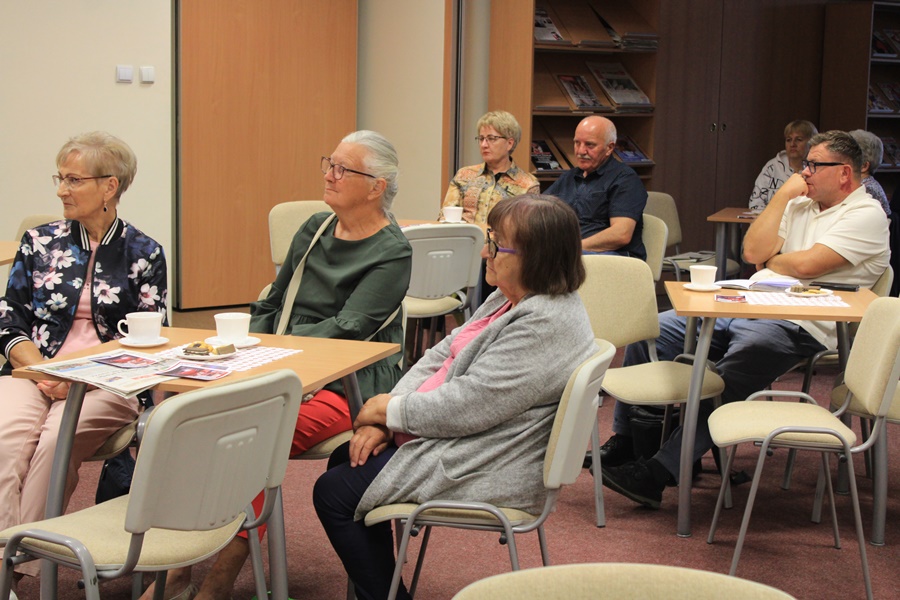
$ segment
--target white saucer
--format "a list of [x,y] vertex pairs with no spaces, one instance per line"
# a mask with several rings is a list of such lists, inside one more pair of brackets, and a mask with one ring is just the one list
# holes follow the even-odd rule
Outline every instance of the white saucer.
[[168,343],[169,339],[165,337],[160,337],[155,340],[141,342],[129,340],[126,336],[118,340],[120,344],[127,347],[142,348],[152,347],[162,345]]
[[228,359],[236,355],[238,352],[233,352],[225,354],[215,355],[211,354],[205,355],[188,354],[184,353],[183,349],[178,349],[175,354],[176,357],[186,360],[197,361],[211,361]]
[[[260,338],[249,336],[239,343],[234,344],[237,349],[255,346],[261,342]],[[231,343],[217,336],[213,336],[205,339],[204,342],[216,346],[222,346]]]
[[703,292],[711,292],[721,290],[721,286],[716,284],[704,285],[689,283],[684,284],[684,288],[692,291]]

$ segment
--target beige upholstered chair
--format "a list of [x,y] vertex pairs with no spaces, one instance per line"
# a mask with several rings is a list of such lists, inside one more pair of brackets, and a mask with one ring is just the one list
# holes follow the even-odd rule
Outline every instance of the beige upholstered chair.
[[332,212],[329,206],[324,201],[316,200],[309,200],[305,201],[293,201],[277,204],[269,211],[269,236],[272,259],[277,271],[284,262],[291,242],[301,225],[314,215],[320,212]]
[[[116,578],[135,572],[158,572],[163,577],[167,569],[198,563],[219,551],[241,530],[263,523],[272,510],[286,470],[287,458],[302,394],[302,383],[292,371],[283,370],[174,396],[154,409],[148,422],[129,495],[56,518],[17,526],[0,533],[0,539],[7,541],[0,573],[0,595],[6,599],[10,589],[13,565],[35,558],[44,558],[82,572],[86,598],[99,599],[98,580]],[[259,518],[251,522],[244,511],[261,488],[266,490],[266,500]],[[257,581],[257,594],[265,596],[265,582]],[[160,590],[165,582],[158,578]]]
[[396,597],[411,535],[422,527],[425,529],[415,573],[409,589],[413,595],[432,526],[440,526],[498,532],[508,545],[512,569],[519,570],[519,564],[514,534],[537,530],[544,565],[549,564],[549,556],[543,528],[544,522],[554,509],[562,486],[574,483],[581,471],[585,448],[596,413],[596,400],[603,377],[615,353],[615,348],[604,340],[597,339],[599,351],[574,370],[561,397],[548,442],[544,463],[544,484],[548,493],[543,511],[538,516],[515,509],[499,507],[481,502],[464,502],[435,499],[421,504],[404,503],[376,507],[365,516],[365,524],[370,525],[396,519],[405,522],[399,548],[389,599]]
[[682,600],[718,600],[724,598],[739,600],[791,600],[793,597],[779,590],[759,583],[711,572],[672,566],[649,564],[612,563],[562,565],[529,569],[489,577],[471,584],[454,596],[453,600],[544,600],[550,598],[564,598],[568,600],[595,600],[599,598],[608,598],[620,600],[647,600],[651,599]]
[[643,222],[642,239],[647,255],[646,262],[650,266],[653,276],[654,281],[659,281],[662,273],[664,256],[667,245],[668,230],[665,222],[661,219],[649,214],[643,214]]
[[[685,402],[688,396],[692,367],[687,362],[657,361],[655,342],[660,333],[654,281],[649,266],[641,260],[619,256],[589,255],[583,257],[587,273],[586,281],[579,291],[590,318],[594,335],[609,341],[619,348],[646,340],[653,361],[646,364],[610,369],[604,379],[603,393],[628,404],[667,406]],[[603,526],[605,522],[602,499],[602,476],[600,466],[599,439],[596,426],[592,436],[592,459],[594,468],[597,526]],[[724,388],[724,380],[711,368],[703,379],[701,399],[719,396]]]
[[[676,204],[674,198],[666,193],[652,191],[648,193],[648,198],[644,213],[645,217],[647,214],[663,219],[668,229],[668,246],[673,248],[675,254],[669,256],[664,259],[663,271],[673,273],[679,282],[683,273],[688,273],[690,265],[715,265],[715,251],[692,252],[681,254],[680,246],[683,236]],[[729,277],[737,274],[740,270],[740,264],[736,261],[728,259],[726,271]]]
[[[761,447],[730,571],[733,576],[736,571],[765,460],[771,447],[784,447],[821,452],[824,478],[829,493],[836,548],[840,545],[828,457],[834,453],[847,464],[852,502],[867,597],[872,598],[865,543],[852,458],[875,444],[884,434],[886,418],[894,399],[900,374],[900,298],[878,298],[866,310],[850,354],[845,375],[845,383],[848,393],[847,406],[854,405],[875,419],[871,435],[859,444],[855,433],[840,420],[840,411],[833,414],[818,405],[812,397],[801,392],[779,391],[765,391],[752,395],[747,401],[728,404],[715,410],[709,420],[709,427],[714,443],[722,448],[730,448],[724,473],[729,473],[739,443],[753,443]],[[724,477],[708,539],[709,544],[713,541],[727,480]],[[800,398],[801,402],[752,402],[768,396]],[[821,478],[816,498],[824,491]]]

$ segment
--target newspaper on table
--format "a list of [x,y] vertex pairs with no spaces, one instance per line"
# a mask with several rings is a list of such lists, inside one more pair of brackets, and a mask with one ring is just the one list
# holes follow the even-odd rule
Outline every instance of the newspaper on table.
[[[41,363],[29,366],[29,369],[66,379],[85,383],[125,398],[130,398],[163,382],[177,377],[162,375],[163,372],[175,370],[179,367],[195,366],[206,371],[216,370],[218,377],[226,375],[232,371],[220,365],[204,364],[129,351],[117,350],[88,357],[49,364]],[[187,374],[181,376],[191,377]]]

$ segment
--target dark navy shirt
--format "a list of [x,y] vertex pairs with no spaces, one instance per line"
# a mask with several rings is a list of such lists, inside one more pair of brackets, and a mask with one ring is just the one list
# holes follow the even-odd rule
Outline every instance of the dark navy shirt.
[[610,158],[596,170],[584,177],[580,168],[574,168],[566,172],[546,190],[545,194],[557,196],[573,208],[579,218],[582,240],[608,228],[612,217],[627,217],[636,220],[636,226],[630,243],[619,249],[617,253],[646,260],[646,253],[642,240],[642,216],[647,200],[647,192],[635,171],[617,160]]

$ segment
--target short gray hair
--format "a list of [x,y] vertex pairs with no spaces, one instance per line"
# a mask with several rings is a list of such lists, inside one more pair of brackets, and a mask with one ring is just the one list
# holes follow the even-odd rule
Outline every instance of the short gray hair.
[[856,176],[860,176],[863,159],[863,154],[860,146],[852,136],[846,132],[837,130],[832,130],[823,133],[819,133],[813,136],[810,140],[810,148],[820,145],[824,145],[826,150],[833,154],[837,154],[847,161]]
[[869,162],[869,174],[874,173],[881,164],[883,157],[883,141],[876,135],[867,131],[858,129],[849,132],[859,145],[862,151],[863,162]]
[[100,131],[95,131],[77,135],[71,138],[60,150],[57,155],[56,162],[57,166],[61,166],[73,153],[81,156],[86,167],[92,176],[112,175],[116,177],[119,183],[115,198],[117,199],[128,189],[133,180],[137,170],[137,159],[131,148],[122,140],[108,133]]
[[359,130],[344,137],[341,143],[348,143],[359,144],[367,149],[364,159],[365,171],[385,180],[386,184],[385,190],[382,196],[382,207],[386,212],[390,211],[393,200],[398,190],[399,166],[398,156],[395,148],[382,134],[369,130]]

